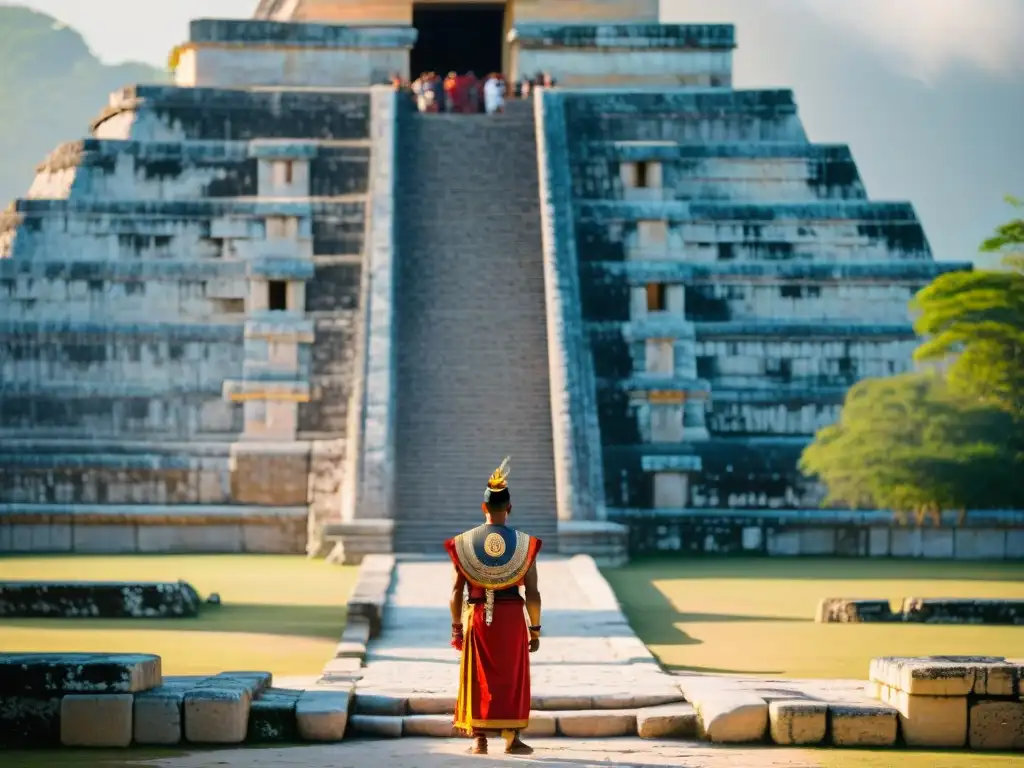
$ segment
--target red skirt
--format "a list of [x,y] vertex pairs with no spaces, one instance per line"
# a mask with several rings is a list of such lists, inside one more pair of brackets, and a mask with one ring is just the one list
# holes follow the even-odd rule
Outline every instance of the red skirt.
[[485,624],[485,605],[469,604],[464,619],[464,642],[460,667],[460,683],[453,725],[471,735],[476,730],[509,730],[524,729],[528,726],[531,701],[529,661],[529,638],[523,602],[519,600],[495,600],[491,626]]

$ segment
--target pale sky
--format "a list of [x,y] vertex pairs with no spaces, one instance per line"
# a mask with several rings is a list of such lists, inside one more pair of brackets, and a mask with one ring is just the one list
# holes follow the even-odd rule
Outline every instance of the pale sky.
[[[662,19],[667,22],[736,23],[739,46],[735,56],[736,87],[792,87],[811,141],[849,143],[859,164],[870,195],[875,199],[910,200],[917,208],[939,259],[971,259],[979,241],[1010,214],[1000,201],[1005,193],[1024,194],[1024,0],[662,0]],[[258,0],[23,0],[25,4],[78,28],[99,58],[111,63],[134,59],[164,67],[169,49],[186,39],[191,17],[251,17]]]

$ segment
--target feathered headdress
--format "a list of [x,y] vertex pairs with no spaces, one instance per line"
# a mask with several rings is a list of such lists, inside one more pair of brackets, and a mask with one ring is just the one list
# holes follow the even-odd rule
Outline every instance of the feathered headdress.
[[488,480],[485,497],[489,498],[492,493],[499,493],[508,489],[508,479],[510,472],[509,463],[511,457],[505,457],[501,464],[491,475]]

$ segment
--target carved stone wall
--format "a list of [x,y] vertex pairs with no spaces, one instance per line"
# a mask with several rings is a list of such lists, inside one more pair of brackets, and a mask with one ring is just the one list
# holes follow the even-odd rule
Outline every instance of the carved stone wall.
[[[870,202],[848,148],[808,142],[791,91],[682,90],[588,92],[556,89],[543,96],[550,126],[562,121],[569,139],[560,162],[566,166],[580,289],[579,315],[592,360],[608,517],[627,524],[626,510],[657,510],[657,514],[681,514],[687,510],[803,510],[819,504],[822,491],[797,471],[799,455],[816,430],[834,421],[847,388],[862,378],[906,372],[916,342],[906,309],[910,296],[938,274],[970,265],[934,262],[926,237],[910,204]],[[587,402],[591,394],[577,391],[576,402]]]
[[[370,163],[369,91],[246,90],[135,86],[113,94],[89,138],[62,145],[41,164],[29,192],[0,217],[0,542],[0,548],[73,550],[100,547],[101,531],[120,530],[109,538],[111,551],[209,549],[220,551],[301,551],[306,545],[307,517],[311,532],[340,515],[349,401],[353,390]],[[75,534],[41,535],[57,514],[73,516]],[[196,526],[217,528],[205,548],[187,531]],[[153,525],[168,525],[182,533],[155,535]],[[101,519],[85,510],[103,507]]]

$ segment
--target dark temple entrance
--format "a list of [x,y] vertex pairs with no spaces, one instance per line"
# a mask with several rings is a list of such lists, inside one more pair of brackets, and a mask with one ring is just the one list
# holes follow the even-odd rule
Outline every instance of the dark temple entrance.
[[434,71],[444,78],[451,70],[461,74],[472,71],[479,77],[502,71],[505,27],[505,6],[501,3],[490,4],[476,3],[424,3],[413,5],[413,26],[418,30],[418,38],[410,57],[410,76],[413,80],[425,71]]

